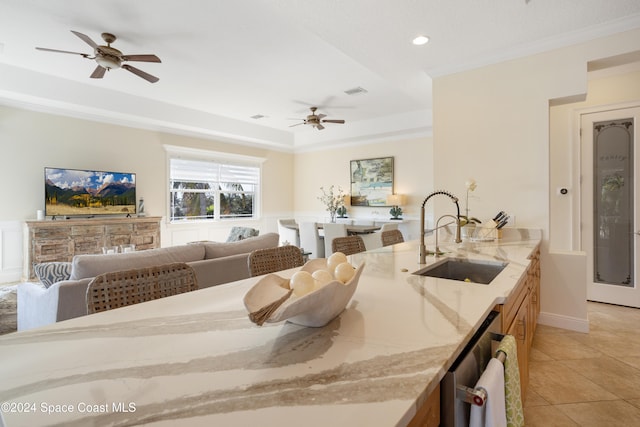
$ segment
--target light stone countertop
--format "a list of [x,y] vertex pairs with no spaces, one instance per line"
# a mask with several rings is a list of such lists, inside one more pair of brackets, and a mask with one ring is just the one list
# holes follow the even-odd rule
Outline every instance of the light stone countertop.
[[[254,278],[62,322],[41,328],[0,337],[0,400],[5,426],[70,425],[128,425],[279,426],[383,426],[406,425],[419,405],[435,387],[494,305],[503,302],[529,267],[528,257],[541,241],[540,230],[506,229],[503,240],[492,242],[439,245],[452,256],[483,260],[505,260],[510,263],[489,286],[411,275],[423,266],[418,265],[418,241],[409,242],[350,256],[352,264],[367,262],[355,294],[343,313],[323,328],[307,328],[284,322],[256,326],[249,321],[241,298],[258,279]],[[295,269],[277,273],[289,277]]]

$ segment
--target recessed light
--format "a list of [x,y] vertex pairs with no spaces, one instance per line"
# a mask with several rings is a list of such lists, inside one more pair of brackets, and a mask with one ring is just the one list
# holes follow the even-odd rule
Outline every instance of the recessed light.
[[420,35],[413,39],[412,43],[415,45],[423,45],[429,42],[429,37],[422,35]]

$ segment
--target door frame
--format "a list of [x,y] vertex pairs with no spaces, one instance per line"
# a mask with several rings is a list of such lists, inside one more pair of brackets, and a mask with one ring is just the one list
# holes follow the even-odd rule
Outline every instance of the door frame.
[[581,126],[581,116],[587,114],[640,107],[640,100],[636,101],[611,104],[604,104],[600,105],[574,109],[572,123],[573,123],[571,135],[572,137],[572,151],[571,156],[573,164],[571,166],[572,171],[571,178],[572,182],[575,183],[577,191],[573,191],[572,205],[571,207],[573,214],[572,220],[571,243],[573,250],[581,251],[583,246],[582,235],[582,220],[583,216],[582,207],[582,163],[581,136],[580,132]]
[[[574,132],[574,158],[578,167],[574,169],[574,182],[579,183],[580,189],[573,200],[575,211],[579,213],[574,224],[573,245],[586,253],[587,271],[587,299],[594,297],[592,290],[594,261],[593,256],[593,248],[585,248],[586,244],[593,243],[593,237],[586,238],[584,233],[592,233],[592,227],[584,227],[584,221],[585,215],[592,215],[584,209],[592,210],[592,206],[583,208],[583,202],[592,201],[593,187],[593,174],[590,170],[591,182],[583,181],[585,154],[582,149],[582,143],[583,137],[580,131],[583,116],[591,114],[600,114],[620,112],[620,117],[625,116],[624,110],[640,108],[640,100],[617,104],[596,106],[575,111]],[[631,295],[634,290],[634,304],[629,304],[629,299],[620,297],[606,298],[599,297],[605,302],[616,304],[640,307],[640,277],[634,274],[636,283],[633,288],[626,289],[620,289],[622,293]],[[635,179],[640,176],[640,161],[634,163],[634,178],[635,192],[637,195],[640,189]],[[633,210],[637,213],[640,208],[640,197],[635,197]],[[640,242],[636,240],[634,247],[637,261],[639,255],[640,247]],[[637,147],[640,140],[638,131],[636,129],[634,142]],[[639,159],[640,151],[634,147],[634,158]],[[634,266],[635,273],[640,271],[640,263],[636,262]],[[640,229],[640,222],[635,220],[634,229]],[[601,295],[605,290],[595,290],[595,296]],[[634,130],[640,125],[640,121],[635,121]],[[585,129],[584,132],[591,132],[593,129]],[[635,213],[636,219],[639,214]]]

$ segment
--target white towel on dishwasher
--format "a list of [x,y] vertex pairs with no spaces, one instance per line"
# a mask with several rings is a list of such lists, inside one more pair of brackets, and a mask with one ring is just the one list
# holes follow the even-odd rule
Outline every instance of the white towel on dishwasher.
[[492,358],[476,384],[476,388],[483,388],[487,393],[487,398],[484,406],[471,405],[470,416],[470,427],[507,427],[506,416],[504,378],[504,365],[497,358]]

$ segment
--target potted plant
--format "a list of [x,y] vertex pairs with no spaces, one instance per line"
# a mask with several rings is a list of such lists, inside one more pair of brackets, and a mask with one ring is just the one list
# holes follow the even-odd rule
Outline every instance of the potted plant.
[[470,178],[465,182],[466,190],[465,215],[459,215],[460,224],[463,238],[470,238],[473,234],[475,230],[476,224],[480,224],[481,222],[478,218],[469,216],[469,192],[473,192],[477,187],[477,184],[474,178]]
[[[317,198],[326,206],[326,210],[330,213],[331,222],[334,223],[336,222],[336,216],[337,212],[340,207],[344,207],[344,198],[345,194],[342,189],[338,186],[337,193],[334,193],[334,185],[331,185],[328,191],[325,191],[324,187],[319,187],[323,194]],[[346,207],[345,210],[346,213]]]
[[403,212],[402,213],[402,208],[396,205],[395,205],[389,211],[392,217],[391,219],[395,220],[399,220],[402,218],[400,218]]

